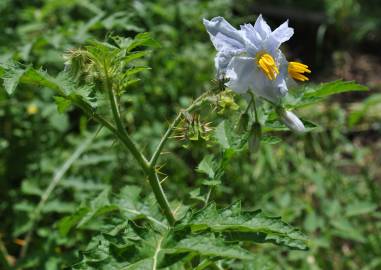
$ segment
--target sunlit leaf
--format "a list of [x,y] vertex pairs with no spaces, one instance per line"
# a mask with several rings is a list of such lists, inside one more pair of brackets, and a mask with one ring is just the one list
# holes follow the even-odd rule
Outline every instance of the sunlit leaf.
[[19,83],[21,78],[25,74],[26,70],[15,66],[10,66],[9,68],[5,70],[4,74],[2,76],[3,80],[3,84],[4,88],[9,95],[13,94]]
[[175,247],[173,247],[168,253],[176,253],[193,252],[198,254],[198,255],[210,257],[218,257],[236,259],[248,260],[253,258],[253,255],[247,251],[236,245],[230,245],[226,243],[221,239],[216,238],[213,234],[208,234],[206,235],[192,236],[182,240],[177,243]]
[[197,168],[198,171],[206,174],[209,178],[213,179],[214,178],[216,173],[215,170],[216,165],[215,164],[213,160],[213,156],[209,155],[206,155],[200,163]]
[[309,86],[306,90],[304,97],[308,98],[309,97],[325,97],[331,95],[345,92],[358,91],[367,91],[368,87],[355,83],[357,82],[351,81],[343,81],[339,80],[339,81],[330,82],[321,84],[316,86]]
[[66,111],[69,106],[71,105],[71,101],[70,100],[63,97],[57,96],[55,96],[54,98],[55,100],[55,104],[56,102],[58,112],[62,113]]
[[239,239],[239,241],[267,242],[271,242],[276,244],[298,249],[307,249],[307,239],[305,235],[298,230],[280,220],[280,218],[274,218],[265,216],[259,211],[243,211],[239,202],[229,207],[221,210],[217,209],[216,205],[213,203],[206,208],[195,213],[189,215],[188,219],[184,219],[182,223],[178,228],[190,227],[193,232],[201,232],[206,230],[210,230],[215,232],[226,233],[231,239],[234,234],[247,233],[248,238]]

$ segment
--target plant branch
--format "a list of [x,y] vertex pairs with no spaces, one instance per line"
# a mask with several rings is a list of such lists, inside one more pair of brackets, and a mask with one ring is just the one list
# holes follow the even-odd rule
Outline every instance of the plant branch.
[[123,124],[121,119],[117,100],[116,95],[112,87],[109,78],[106,72],[105,84],[106,90],[108,93],[113,116],[116,126],[116,131],[119,135],[118,137],[120,138],[135,158],[145,172],[150,168],[148,162],[144,156],[139,150],[127,132]]
[[151,168],[155,167],[156,164],[158,159],[159,158],[163,148],[165,145],[168,139],[171,135],[173,131],[177,126],[181,120],[182,116],[184,112],[189,112],[193,110],[203,102],[205,98],[209,95],[209,91],[207,91],[196,99],[189,107],[179,112],[176,117],[168,128],[166,132],[164,134],[161,140],[155,150],[150,160],[149,164]]
[[[104,126],[110,131],[126,146],[129,151],[133,150],[134,153],[138,155],[135,156],[134,154],[134,156],[140,164],[148,164],[148,163],[145,158],[146,157],[141,156],[139,151],[128,135],[126,136],[117,128],[107,120],[100,115],[96,113],[85,103],[81,100],[73,100],[76,106],[77,106],[91,118],[95,120],[99,123]],[[149,166],[143,165],[147,168]],[[142,157],[140,159],[139,156],[140,156]]]
[[208,204],[212,193],[214,188],[213,186],[210,186],[207,194],[205,199],[204,206],[205,207],[207,207]]
[[179,112],[176,117],[167,130],[163,136],[152,156],[149,163],[150,167],[154,167],[156,165],[158,158],[159,158],[163,148],[165,145],[168,139],[171,135],[173,131],[177,126],[180,122],[183,114],[183,111]]
[[253,103],[253,108],[255,116],[255,122],[259,123],[258,114],[256,103],[255,97],[253,93],[250,90],[249,92],[251,96],[251,103]]
[[113,116],[114,120],[116,124],[116,134],[118,137],[128,149],[137,161],[147,176],[152,189],[154,193],[156,199],[160,207],[164,212],[165,215],[168,222],[171,226],[175,224],[175,219],[166,196],[160,184],[160,180],[157,175],[154,168],[151,167],[146,159],[143,154],[139,151],[137,147],[128,134],[122,122],[115,93],[107,73],[107,70],[105,70],[105,81],[104,81],[106,90],[108,93]]
[[1,265],[5,267],[5,269],[12,269],[12,261],[9,259],[11,258],[10,255],[9,255],[4,243],[3,242],[0,234],[0,267]]

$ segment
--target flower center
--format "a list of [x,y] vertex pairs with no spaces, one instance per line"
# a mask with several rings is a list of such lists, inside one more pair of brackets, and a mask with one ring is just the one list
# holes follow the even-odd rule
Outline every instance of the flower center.
[[256,57],[257,65],[262,71],[269,80],[274,80],[279,73],[279,70],[276,64],[274,59],[270,54],[266,53],[258,53]]
[[308,66],[298,62],[289,62],[288,67],[288,72],[291,77],[296,80],[301,81],[307,81],[310,79],[303,74],[305,73],[311,73],[311,71]]

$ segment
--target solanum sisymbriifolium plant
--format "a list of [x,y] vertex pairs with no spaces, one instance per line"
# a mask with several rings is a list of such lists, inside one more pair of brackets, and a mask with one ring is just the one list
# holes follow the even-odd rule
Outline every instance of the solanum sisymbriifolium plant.
[[[0,69],[4,88],[9,94],[13,93],[19,84],[27,84],[52,89],[56,95],[54,99],[59,111],[63,112],[71,105],[77,106],[93,121],[98,123],[100,129],[106,130],[114,136],[116,142],[132,156],[141,172],[141,181],[117,190],[106,188],[93,200],[78,207],[75,213],[58,221],[55,228],[62,235],[69,235],[81,230],[91,230],[91,240],[86,249],[81,252],[72,267],[76,269],[254,269],[264,267],[265,263],[256,257],[254,246],[269,243],[300,250],[308,249],[308,238],[300,231],[276,217],[268,217],[259,210],[244,210],[239,201],[232,201],[229,206],[221,206],[213,201],[213,192],[224,185],[230,186],[224,178],[224,171],[234,163],[234,156],[250,153],[256,155],[262,144],[282,143],[282,132],[306,133],[314,129],[315,125],[296,116],[292,111],[319,101],[332,94],[356,90],[367,90],[363,86],[350,82],[337,81],[316,85],[299,85],[306,82],[311,71],[307,65],[294,61],[289,62],[281,50],[280,45],[290,39],[294,31],[286,22],[273,31],[260,15],[254,24],[245,24],[238,30],[220,16],[203,22],[217,51],[215,60],[216,72],[216,83],[214,88],[206,91],[177,113],[152,152],[147,151],[135,141],[133,133],[125,119],[123,97],[132,84],[139,82],[139,73],[149,69],[142,60],[150,56],[150,47],[160,51],[159,44],[147,33],[138,34],[135,38],[109,36],[105,42],[89,41],[85,46],[65,52],[65,69],[55,77],[42,70],[13,63],[2,63]],[[188,151],[193,151],[195,142],[211,150],[199,163],[196,170],[203,178],[201,186],[190,192],[189,198],[179,198],[165,191],[166,176],[162,174],[166,144],[174,138],[179,138]],[[34,218],[37,223],[41,210],[37,209]],[[146,181],[152,189],[143,191]],[[26,244],[23,253],[29,252]],[[48,200],[49,191],[43,199]]]

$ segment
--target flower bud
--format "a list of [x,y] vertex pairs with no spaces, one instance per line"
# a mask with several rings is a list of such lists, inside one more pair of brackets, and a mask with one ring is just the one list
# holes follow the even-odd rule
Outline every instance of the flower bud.
[[290,111],[287,111],[283,109],[277,111],[280,117],[282,122],[291,130],[298,133],[302,133],[305,132],[305,128],[303,123],[295,114]]
[[246,132],[248,128],[249,118],[250,118],[248,113],[246,112],[241,115],[236,128],[237,132],[240,133]]
[[255,122],[252,126],[250,132],[248,141],[249,145],[249,151],[253,153],[257,151],[258,151],[260,144],[262,134],[261,125],[257,122]]

